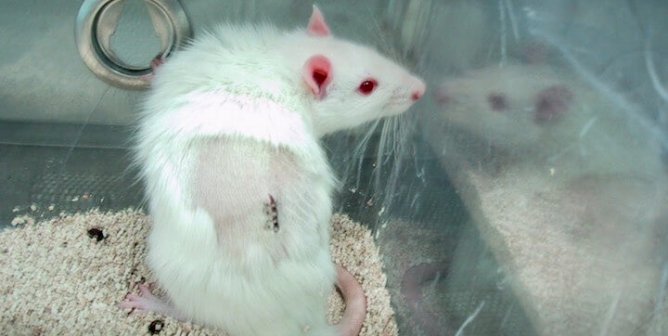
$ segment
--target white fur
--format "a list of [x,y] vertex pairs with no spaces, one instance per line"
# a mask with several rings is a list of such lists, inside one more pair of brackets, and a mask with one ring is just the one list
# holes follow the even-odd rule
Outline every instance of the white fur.
[[[149,265],[179,311],[196,321],[222,328],[234,335],[334,335],[334,330],[325,320],[326,298],[335,281],[335,272],[329,251],[329,225],[334,178],[317,139],[324,134],[355,126],[367,121],[405,111],[412,104],[411,93],[425,89],[422,81],[370,49],[331,37],[315,38],[302,31],[283,33],[270,26],[221,26],[214,32],[197,39],[184,51],[178,52],[159,68],[144,107],[138,134],[137,159],[141,166],[154,224],[148,241]],[[302,80],[301,71],[307,59],[316,54],[327,56],[332,63],[333,78],[323,100],[315,99]],[[268,229],[265,209],[270,194],[277,199],[280,229],[277,233]],[[370,96],[362,96],[354,90],[369,75],[379,82],[378,90]]]

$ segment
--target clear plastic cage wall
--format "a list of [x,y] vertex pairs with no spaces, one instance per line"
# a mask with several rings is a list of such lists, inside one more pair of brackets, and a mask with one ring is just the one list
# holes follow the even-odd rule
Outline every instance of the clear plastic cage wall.
[[[383,303],[366,291],[368,311],[361,335],[668,335],[668,55],[668,2],[659,0],[553,1],[519,0],[455,0],[317,1],[334,35],[372,48],[424,79],[428,90],[407,112],[323,136],[320,142],[337,179],[333,200],[334,212],[347,216],[370,234],[334,233],[361,244],[362,250],[341,251],[355,255],[366,249],[379,256],[377,274],[350,265],[350,271],[361,281],[372,282],[389,297],[383,319],[374,326],[374,307]],[[151,279],[143,260],[144,238],[151,224],[138,165],[132,160],[140,112],[151,86],[152,60],[161,53],[168,59],[221,22],[259,24],[270,22],[285,31],[307,25],[313,1],[114,0],[38,2],[5,0],[0,5],[0,234],[0,293],[0,325],[8,334],[82,332],[92,324],[111,334],[135,334],[170,329],[204,334],[207,327],[154,315],[129,317],[117,304],[142,281]],[[92,280],[78,267],[95,264],[100,275]],[[60,268],[79,274],[62,280],[48,275]],[[91,281],[90,294],[73,296],[67,289],[86,292]],[[117,231],[130,238],[131,243],[114,238]],[[131,258],[139,267],[125,267]],[[360,60],[350,58],[350,68]]]

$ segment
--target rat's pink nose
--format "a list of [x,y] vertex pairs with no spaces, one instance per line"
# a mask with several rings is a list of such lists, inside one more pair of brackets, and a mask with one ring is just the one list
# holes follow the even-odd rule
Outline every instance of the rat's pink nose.
[[426,90],[426,85],[420,80],[418,80],[418,82],[416,86],[416,89],[412,92],[411,97],[412,100],[415,101],[421,99],[424,94]]

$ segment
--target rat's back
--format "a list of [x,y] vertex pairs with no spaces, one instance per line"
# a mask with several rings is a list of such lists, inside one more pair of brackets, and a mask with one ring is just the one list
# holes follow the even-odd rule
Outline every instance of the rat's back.
[[273,46],[283,33],[269,26],[233,26],[225,25],[197,39],[185,50],[178,52],[157,70],[151,91],[144,105],[143,116],[138,135],[137,157],[142,167],[153,225],[148,242],[148,262],[156,277],[179,312],[195,321],[223,329],[234,335],[334,335],[334,328],[326,322],[326,302],[335,280],[335,271],[329,252],[329,226],[333,178],[325,157],[301,112],[298,101],[285,101],[294,86],[281,77],[284,70],[272,60]]

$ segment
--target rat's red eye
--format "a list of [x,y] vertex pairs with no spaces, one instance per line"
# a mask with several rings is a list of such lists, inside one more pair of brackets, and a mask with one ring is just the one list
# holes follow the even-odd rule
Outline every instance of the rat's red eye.
[[376,80],[372,79],[367,79],[360,84],[357,91],[362,94],[365,95],[370,95],[374,90],[376,88],[377,84]]

